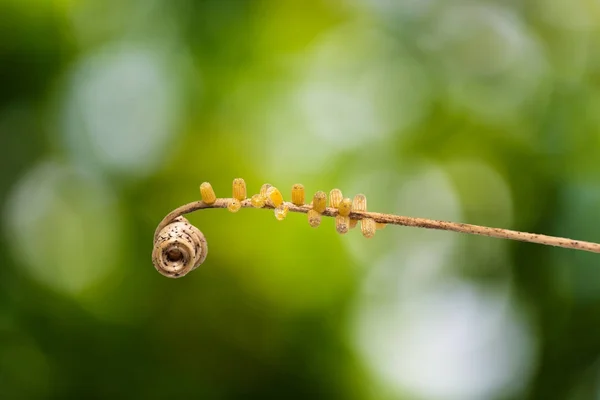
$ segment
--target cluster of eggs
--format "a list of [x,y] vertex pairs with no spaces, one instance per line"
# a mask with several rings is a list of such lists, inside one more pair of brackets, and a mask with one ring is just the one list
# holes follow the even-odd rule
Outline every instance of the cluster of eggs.
[[[329,192],[329,206],[337,211],[335,218],[336,231],[341,234],[345,234],[351,229],[356,227],[359,221],[349,217],[352,211],[367,211],[367,204],[366,195],[358,194],[352,199],[343,197],[342,191],[336,188]],[[305,204],[305,190],[303,184],[293,184],[291,192],[291,204],[301,207],[308,206],[307,217],[310,226],[317,227],[321,224],[322,214],[326,210],[328,197],[324,191],[317,191],[314,195],[310,204]],[[267,183],[262,185],[259,193],[252,195],[249,202],[254,208],[273,207],[276,219],[281,220],[285,219],[289,211],[289,205],[285,202],[281,191],[273,185]],[[230,212],[238,212],[242,207],[242,201],[247,200],[247,190],[245,181],[241,178],[235,178],[232,185],[232,197],[228,202],[227,207]],[[370,218],[365,218],[360,221],[362,234],[367,238],[373,237],[377,229],[383,228],[385,224],[379,224]],[[205,182],[200,185],[201,198],[204,203],[209,205],[214,204],[217,199],[215,192],[210,183]]]

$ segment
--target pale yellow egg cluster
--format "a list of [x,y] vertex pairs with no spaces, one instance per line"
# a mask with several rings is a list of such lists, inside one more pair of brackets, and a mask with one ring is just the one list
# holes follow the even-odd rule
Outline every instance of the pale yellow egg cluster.
[[[338,214],[336,217],[336,231],[341,234],[345,234],[351,229],[356,227],[358,220],[349,218],[350,213],[356,211],[367,211],[367,205],[366,196],[363,194],[357,194],[352,200],[349,198],[344,198],[341,190],[336,188],[330,191],[329,202],[331,207],[338,209]],[[361,220],[361,231],[364,237],[369,238],[374,236],[376,229],[375,220],[368,218]]]
[[[304,186],[300,184],[293,184],[291,191],[291,203],[286,203],[280,189],[268,183],[262,184],[259,193],[252,195],[247,203],[247,187],[243,178],[235,178],[232,184],[232,198],[227,199],[226,207],[231,212],[236,213],[244,206],[250,205],[256,208],[273,208],[275,218],[280,221],[285,219],[291,207],[310,207],[307,212],[307,219],[310,226],[315,228],[320,226],[323,214],[327,209],[327,202],[329,202],[329,207],[338,212],[332,215],[332,211],[327,212],[327,216],[334,216],[336,231],[340,234],[345,234],[358,224],[358,220],[349,218],[351,213],[357,211],[367,211],[366,197],[361,193],[352,198],[344,198],[341,190],[337,188],[332,189],[328,195],[322,191],[317,191],[313,196],[310,204],[305,204],[306,195]],[[368,238],[373,237],[377,229],[381,229],[386,225],[377,223],[371,218],[361,219],[361,233]],[[202,202],[208,205],[214,204],[217,200],[215,192],[209,182],[204,182],[200,187]]]

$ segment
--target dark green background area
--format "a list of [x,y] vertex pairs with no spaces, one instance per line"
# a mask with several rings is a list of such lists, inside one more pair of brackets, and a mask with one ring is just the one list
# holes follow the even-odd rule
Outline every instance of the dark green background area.
[[[267,181],[279,187],[288,201],[292,184],[303,183],[308,194],[338,187],[348,196],[365,192],[370,210],[485,225],[600,242],[600,6],[590,1],[424,1],[332,0],[290,1],[0,0],[0,292],[0,397],[4,399],[126,398],[289,399],[600,399],[600,259],[596,254],[447,233],[388,226],[368,241],[357,230],[339,237],[331,220],[312,230],[302,215],[290,215],[279,223],[268,210],[206,210],[188,217],[207,236],[209,252],[205,265],[182,279],[170,280],[157,273],[150,262],[155,225],[173,208],[199,198],[198,184],[210,180],[219,197],[229,197],[232,178],[243,177],[252,195]],[[419,323],[440,328],[427,330],[426,338],[441,354],[431,356],[428,343],[408,344]],[[486,326],[487,301],[499,306],[498,325]],[[454,308],[450,289],[473,295]],[[478,390],[493,375],[507,381]]]

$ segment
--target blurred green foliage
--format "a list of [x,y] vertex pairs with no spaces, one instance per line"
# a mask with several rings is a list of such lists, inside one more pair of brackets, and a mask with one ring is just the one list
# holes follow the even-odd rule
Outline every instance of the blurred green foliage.
[[252,194],[266,181],[278,186],[288,199],[292,184],[302,182],[309,193],[338,187],[347,195],[366,193],[370,210],[475,223],[600,242],[600,197],[600,4],[586,0],[483,1],[345,0],[280,1],[164,0],[0,0],[0,202],[3,232],[0,247],[0,398],[115,398],[508,399],[600,399],[600,272],[596,255],[534,245],[395,227],[386,228],[368,242],[356,231],[340,238],[329,220],[315,231],[300,214],[278,223],[268,211],[205,210],[189,218],[207,237],[210,252],[204,265],[184,279],[169,280],[156,273],[150,259],[154,227],[171,209],[198,198],[198,184],[210,180],[219,197],[229,196],[232,178],[244,177]]

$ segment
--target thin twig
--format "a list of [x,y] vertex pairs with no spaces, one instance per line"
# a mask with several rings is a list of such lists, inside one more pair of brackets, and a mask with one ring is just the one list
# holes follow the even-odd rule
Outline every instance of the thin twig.
[[[350,218],[358,220],[366,218],[371,218],[380,223],[412,227],[450,231],[497,238],[521,241],[584,251],[600,253],[600,244],[564,238],[497,228],[427,219],[371,212],[357,212],[350,213]],[[219,198],[214,204],[208,205],[201,201],[192,202],[179,207],[168,214],[160,223],[155,232],[155,240],[162,229],[178,217],[201,209],[218,208],[226,208],[231,199],[227,198]],[[291,212],[306,213],[311,209],[310,205],[297,206],[289,202],[285,202]],[[330,217],[338,216],[338,209],[329,207],[321,214]],[[241,202],[243,208],[253,208],[249,199]],[[272,206],[265,205],[265,209],[273,209]]]

